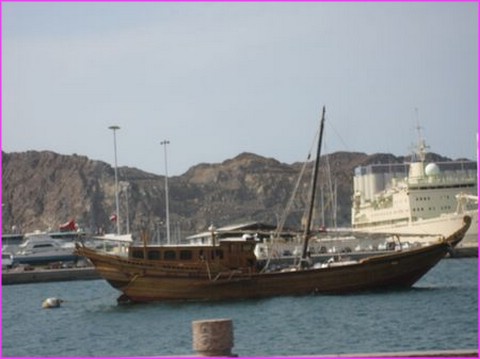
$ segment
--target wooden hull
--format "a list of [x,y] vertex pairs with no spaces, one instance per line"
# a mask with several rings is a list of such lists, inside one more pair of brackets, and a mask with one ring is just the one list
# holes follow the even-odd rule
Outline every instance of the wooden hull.
[[203,274],[194,275],[190,272],[174,271],[169,272],[164,268],[159,268],[146,262],[140,264],[127,258],[101,254],[87,248],[78,248],[79,254],[88,257],[94,264],[100,275],[132,301],[139,302],[170,300],[225,300],[255,298],[289,295],[304,295],[314,293],[347,293],[378,289],[410,287],[440,261],[450,249],[462,239],[470,224],[470,218],[466,217],[464,226],[444,241],[429,246],[407,251],[366,258],[357,263],[317,269],[299,269],[290,271],[263,273],[238,273],[231,271],[220,273],[214,277]]

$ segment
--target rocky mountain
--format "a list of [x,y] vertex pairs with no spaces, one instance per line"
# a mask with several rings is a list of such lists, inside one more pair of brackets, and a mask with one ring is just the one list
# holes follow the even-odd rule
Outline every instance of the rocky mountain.
[[[20,153],[2,153],[2,202],[3,234],[14,231],[25,232],[36,230],[58,230],[59,225],[74,218],[80,227],[89,232],[114,231],[114,226],[110,219],[115,210],[115,192],[114,169],[108,164],[76,155],[68,156],[46,151],[41,152],[29,151]],[[266,158],[250,153],[243,153],[222,163],[196,165],[180,176],[168,178],[171,232],[182,236],[206,229],[211,224],[218,226],[249,221],[256,221],[276,224],[291,196],[303,165],[302,163],[286,164],[271,158]],[[147,173],[136,168],[119,167],[120,193],[120,215],[123,233],[126,228],[126,215],[128,211],[130,229],[134,234],[142,228],[163,231],[165,219],[165,177]],[[322,157],[319,193],[323,194],[326,225],[332,225],[332,193],[337,192],[337,225],[349,227],[354,167],[376,163],[402,163],[406,158],[385,154],[368,155],[363,153],[338,152]],[[287,226],[299,226],[307,202],[312,163],[308,163],[299,186],[298,194],[294,197],[291,212],[287,219]],[[449,160],[437,155],[429,154],[431,161]],[[320,213],[320,203],[316,207]]]

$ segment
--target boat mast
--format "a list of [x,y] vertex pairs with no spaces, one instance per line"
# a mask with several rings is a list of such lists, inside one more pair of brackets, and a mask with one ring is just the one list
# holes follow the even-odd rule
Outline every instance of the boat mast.
[[304,238],[302,256],[302,262],[307,258],[308,244],[309,239],[311,232],[311,225],[314,205],[316,192],[316,188],[321,151],[323,132],[324,125],[325,119],[325,105],[323,109],[321,122],[320,127],[319,139],[318,144],[317,151],[314,168],[311,192],[309,209],[304,234]]
[[116,125],[112,125],[107,128],[113,131],[114,143],[114,154],[115,166],[114,170],[115,180],[115,196],[116,208],[115,219],[117,230],[117,235],[120,236],[121,234],[120,218],[119,207],[119,193],[118,176],[117,155],[116,131],[120,129],[120,127]]
[[164,146],[164,150],[165,170],[165,186],[166,208],[166,226],[167,238],[167,242],[169,245],[171,244],[170,229],[169,206],[169,202],[168,181],[168,176],[167,155],[167,145],[171,143],[167,140],[163,140],[160,144]]

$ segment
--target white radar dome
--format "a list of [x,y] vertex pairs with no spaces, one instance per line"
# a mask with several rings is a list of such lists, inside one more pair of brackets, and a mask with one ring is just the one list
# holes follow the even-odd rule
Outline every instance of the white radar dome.
[[440,170],[437,164],[433,163],[429,163],[425,168],[425,174],[428,176],[436,176],[440,174]]

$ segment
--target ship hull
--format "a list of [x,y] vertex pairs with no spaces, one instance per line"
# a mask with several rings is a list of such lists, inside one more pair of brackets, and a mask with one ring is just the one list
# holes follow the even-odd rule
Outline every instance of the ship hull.
[[433,235],[444,235],[453,232],[462,225],[464,216],[467,215],[472,218],[472,223],[459,246],[478,246],[478,210],[472,210],[461,214],[449,214],[434,218],[414,221],[409,223],[405,222],[394,223],[386,225],[380,225],[364,226],[354,229],[354,231],[373,233],[389,233],[402,235],[417,236],[409,240],[427,243],[431,241]]

